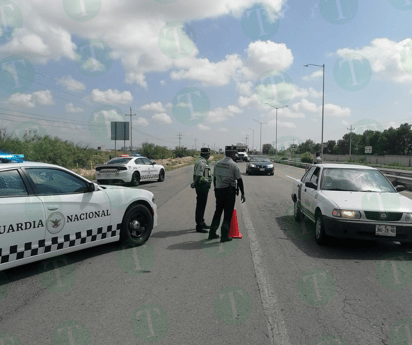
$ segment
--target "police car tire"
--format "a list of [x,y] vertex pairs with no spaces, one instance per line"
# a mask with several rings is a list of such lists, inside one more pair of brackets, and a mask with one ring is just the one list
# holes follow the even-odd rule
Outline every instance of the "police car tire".
[[136,173],[133,173],[130,184],[133,186],[138,186],[140,183],[140,173],[138,172],[134,172]]
[[[153,218],[151,213],[146,206],[141,204],[138,204],[131,207],[125,214],[123,219],[121,232],[120,237],[121,242],[128,241],[134,245],[143,245],[149,238],[151,234],[153,227]],[[146,229],[140,237],[136,237],[131,234],[130,227],[130,222],[134,219],[145,220]]]
[[162,169],[159,174],[158,182],[163,182],[165,179],[165,171]]

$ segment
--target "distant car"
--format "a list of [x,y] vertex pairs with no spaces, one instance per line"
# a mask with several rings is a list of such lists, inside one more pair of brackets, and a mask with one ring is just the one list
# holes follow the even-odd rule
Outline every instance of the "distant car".
[[401,185],[394,187],[386,177],[377,169],[370,167],[346,164],[320,164],[311,166],[300,180],[291,177],[294,181],[292,193],[292,199],[294,203],[294,216],[296,221],[301,221],[302,214],[315,224],[315,239],[318,244],[324,244],[330,236],[340,238],[346,238],[387,241],[398,241],[402,243],[412,242],[412,200],[398,193],[406,188]]
[[98,164],[95,169],[96,171],[96,178],[98,184],[103,184],[127,183],[133,186],[138,186],[141,181],[152,181],[156,180],[159,182],[163,182],[165,178],[165,169],[163,165],[158,164],[154,161],[152,161],[145,157],[118,157],[110,160],[104,164]]
[[248,156],[246,152],[238,152],[238,159],[242,161],[248,161]]
[[150,191],[114,186],[100,186],[67,169],[51,164],[32,162],[13,163],[0,164],[0,271],[6,269],[28,263],[119,240],[138,245],[145,244],[157,222],[157,207],[154,201],[154,195]]
[[246,171],[247,175],[256,174],[265,174],[274,175],[274,170],[275,170],[273,161],[267,156],[257,156],[255,155],[250,157],[250,159],[247,164]]

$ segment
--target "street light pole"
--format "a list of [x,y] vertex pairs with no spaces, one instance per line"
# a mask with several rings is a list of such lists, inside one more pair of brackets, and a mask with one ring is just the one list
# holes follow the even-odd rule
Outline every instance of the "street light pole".
[[254,119],[254,121],[259,122],[260,124],[260,151],[263,155],[261,140],[262,134],[262,124],[266,124],[268,123],[263,123],[259,121]]
[[313,66],[322,67],[323,71],[323,82],[322,101],[322,124],[321,141],[321,158],[323,162],[323,141],[324,123],[324,93],[325,75],[325,64],[321,65],[311,64],[306,64],[308,65],[304,65],[304,67]]
[[252,150],[253,152],[254,142],[254,130],[250,128],[248,129],[252,130],[253,134],[252,141]]
[[285,105],[281,107],[275,107],[272,105],[268,103],[264,103],[271,106],[276,109],[276,148],[275,146],[276,150],[276,157],[278,153],[277,148],[277,110],[281,108],[288,107],[288,105]]

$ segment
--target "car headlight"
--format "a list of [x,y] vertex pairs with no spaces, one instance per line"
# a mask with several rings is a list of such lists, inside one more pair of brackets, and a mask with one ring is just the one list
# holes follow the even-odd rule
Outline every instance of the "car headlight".
[[254,164],[250,164],[250,167],[256,167],[256,165]]
[[361,214],[359,211],[347,210],[334,209],[331,214],[335,217],[347,218],[352,219],[359,219],[361,218]]
[[267,168],[273,168],[273,164],[269,164],[271,165],[267,165]]
[[411,213],[407,213],[405,216],[405,221],[408,222],[412,222],[412,214]]

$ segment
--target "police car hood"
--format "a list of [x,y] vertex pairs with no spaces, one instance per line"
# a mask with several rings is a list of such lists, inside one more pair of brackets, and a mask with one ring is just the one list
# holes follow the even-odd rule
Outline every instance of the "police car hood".
[[106,191],[109,196],[118,194],[127,196],[132,197],[143,198],[147,199],[151,201],[154,195],[152,192],[142,189],[140,189],[125,187],[109,185],[100,185],[101,188]]
[[366,192],[331,191],[324,190],[320,192],[337,205],[339,209],[372,211],[381,212],[412,212],[412,200],[398,193],[388,193]]

